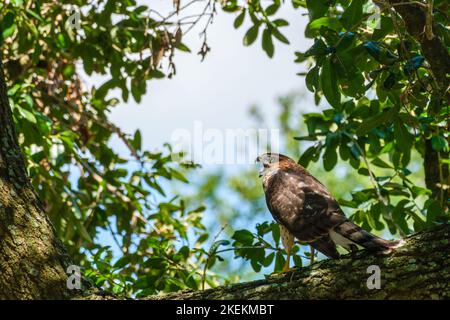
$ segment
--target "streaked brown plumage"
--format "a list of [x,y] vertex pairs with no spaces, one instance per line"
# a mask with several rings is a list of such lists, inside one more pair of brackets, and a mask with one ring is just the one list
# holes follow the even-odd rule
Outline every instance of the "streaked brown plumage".
[[340,257],[335,245],[340,245],[350,251],[356,250],[358,245],[373,251],[386,253],[399,245],[399,241],[387,241],[371,234],[347,219],[336,201],[328,191],[325,186],[316,179],[304,168],[288,157],[273,153],[267,153],[258,157],[256,161],[262,163],[263,167],[261,174],[267,205],[275,220],[287,230],[302,243],[307,243],[330,258]]

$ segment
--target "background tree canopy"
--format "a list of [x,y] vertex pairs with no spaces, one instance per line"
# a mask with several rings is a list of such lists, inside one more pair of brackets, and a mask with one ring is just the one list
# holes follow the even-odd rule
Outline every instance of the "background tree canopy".
[[[287,21],[277,13],[280,7],[290,5],[301,13],[308,14],[310,22],[303,34],[315,42],[306,52],[293,52],[293,59],[310,67],[306,74],[301,74],[316,103],[328,106],[310,114],[302,111],[294,94],[280,98],[279,126],[283,135],[285,153],[296,158],[329,186],[351,219],[368,230],[402,236],[449,220],[449,95],[448,91],[450,31],[447,26],[449,10],[447,1],[387,1],[341,0],[201,1],[203,7],[194,15],[185,13],[195,1],[174,0],[172,13],[164,14],[134,1],[43,1],[11,0],[0,5],[0,40],[8,97],[30,179],[59,237],[86,277],[105,289],[131,296],[142,296],[185,288],[197,289],[237,280],[235,270],[243,264],[257,272],[262,269],[280,271],[286,257],[280,245],[278,226],[271,221],[249,227],[255,215],[268,217],[257,175],[252,171],[230,176],[217,172],[203,176],[194,183],[189,181],[202,170],[195,163],[174,163],[170,144],[161,152],[143,151],[140,131],[125,133],[109,120],[109,113],[120,100],[140,102],[153,80],[176,75],[176,52],[192,50],[182,37],[195,26],[201,25],[203,44],[198,52],[204,59],[209,50],[207,38],[209,25],[220,11],[235,15],[234,28],[241,28],[245,19],[252,22],[245,34],[242,45],[260,45],[269,58],[276,54],[276,46],[290,42],[282,33]],[[232,225],[222,234],[213,234],[202,218],[207,207],[207,213],[216,212],[220,222]],[[122,157],[109,145],[113,135],[121,139],[129,151],[130,157]],[[97,237],[102,230],[109,232],[120,251],[119,257]],[[300,266],[309,260],[309,249],[297,244],[293,261]],[[81,81],[82,73],[103,75],[106,80],[91,87]],[[219,192],[233,193],[235,201],[224,201]],[[180,196],[182,188],[198,190],[192,195]],[[335,180],[337,167],[345,169],[339,181]],[[233,256],[242,260],[238,265],[229,262]],[[248,227],[237,231],[243,220]],[[252,113],[259,120],[257,108]]]

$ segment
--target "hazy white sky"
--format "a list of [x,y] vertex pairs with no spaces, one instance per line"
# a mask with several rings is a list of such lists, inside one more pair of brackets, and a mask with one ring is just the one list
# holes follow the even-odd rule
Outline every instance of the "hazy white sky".
[[[175,58],[177,69],[177,75],[171,79],[166,79],[151,81],[148,85],[148,92],[139,105],[132,101],[118,105],[112,112],[111,120],[130,134],[139,128],[142,132],[144,148],[151,150],[161,147],[163,143],[169,142],[173,131],[180,128],[193,130],[195,120],[201,121],[204,128],[224,129],[249,128],[255,124],[248,118],[248,108],[255,103],[268,115],[275,115],[277,111],[275,97],[304,87],[304,78],[296,75],[298,71],[303,71],[305,67],[294,63],[294,51],[306,50],[311,44],[311,40],[305,38],[303,34],[307,21],[304,11],[294,10],[288,1],[276,15],[289,21],[290,26],[283,28],[283,32],[292,44],[288,46],[275,40],[275,56],[270,60],[262,49],[260,37],[251,47],[243,47],[242,38],[250,24],[248,17],[240,29],[235,30],[232,24],[236,15],[219,11],[208,31],[208,43],[211,49],[205,60],[201,62],[200,56],[196,55],[201,44],[199,34],[200,28],[194,29],[182,40],[191,48],[192,53],[177,52]],[[172,8],[170,0],[149,0],[144,2],[151,8]],[[117,140],[112,143],[121,151],[126,150]]]

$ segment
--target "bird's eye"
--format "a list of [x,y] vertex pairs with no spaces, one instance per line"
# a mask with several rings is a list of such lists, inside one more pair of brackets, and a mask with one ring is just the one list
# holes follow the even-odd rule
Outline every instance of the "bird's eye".
[[268,168],[269,166],[269,164],[265,163],[263,164],[264,168]]

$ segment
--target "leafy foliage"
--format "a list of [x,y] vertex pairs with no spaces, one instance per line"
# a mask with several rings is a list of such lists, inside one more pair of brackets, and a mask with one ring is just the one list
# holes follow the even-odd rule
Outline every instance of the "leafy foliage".
[[[242,169],[237,173],[230,173],[220,170],[204,175],[201,180],[192,182],[193,196],[186,198],[186,202],[194,206],[204,202],[206,206],[205,216],[214,216],[214,220],[209,223],[205,220],[206,228],[212,232],[219,226],[226,226],[222,238],[233,240],[231,245],[222,247],[218,253],[224,260],[216,260],[214,265],[207,267],[219,274],[226,273],[229,277],[233,276],[240,280],[252,280],[259,277],[258,272],[268,273],[281,271],[285,261],[286,255],[279,240],[279,227],[274,221],[269,222],[265,221],[270,216],[265,201],[260,180],[255,168]],[[276,125],[280,130],[282,148],[287,155],[303,154],[313,142],[303,142],[299,145],[298,141],[291,138],[299,133],[307,131],[306,125],[303,121],[304,109],[304,94],[292,93],[278,98],[279,112]],[[323,170],[322,163],[310,163],[308,167],[309,171],[332,190],[335,198],[350,199],[352,190],[360,190],[371,187],[366,176],[355,176],[353,167],[338,158],[338,178]],[[308,246],[297,243],[292,254],[293,263],[297,266],[308,265],[310,261],[310,250]],[[250,110],[250,114],[256,125],[265,125],[266,121],[263,110],[253,106]],[[421,183],[417,177],[412,177],[414,183]],[[418,164],[417,156],[413,156],[412,162]],[[209,190],[205,193],[198,194],[197,190]],[[256,222],[256,227],[250,227]],[[375,233],[381,233],[378,228]],[[345,211],[352,212],[353,209]]]
[[[317,105],[324,99],[331,107],[320,113],[311,113],[303,115],[308,133],[294,139],[313,143],[302,154],[298,162],[306,167],[312,162],[322,161],[323,168],[327,171],[333,170],[340,160],[348,162],[360,176],[371,182],[370,186],[353,192],[350,200],[341,199],[340,204],[353,210],[350,218],[368,230],[382,231],[386,229],[392,234],[406,235],[437,223],[449,221],[448,201],[449,121],[449,100],[445,88],[440,87],[424,56],[423,49],[418,40],[409,34],[404,22],[388,2],[379,9],[380,15],[374,20],[375,5],[365,0],[347,1],[292,1],[294,8],[307,10],[310,20],[305,31],[305,36],[314,40],[314,44],[306,52],[296,52],[296,62],[301,63],[307,62],[311,66],[305,77],[307,88],[314,93]],[[275,1],[264,8],[261,1],[252,1],[248,6],[240,7],[233,1],[227,1],[234,4],[234,11],[240,12],[235,21],[235,26],[239,27],[247,11],[253,24],[244,36],[244,44],[249,45],[257,39],[257,30],[263,25],[273,26],[273,18],[268,17],[281,2]],[[449,30],[441,27],[448,25],[447,8],[443,1],[434,1],[433,22],[439,30],[440,40],[448,46]],[[411,166],[419,156],[426,170],[435,165],[440,176],[439,181],[428,182],[425,188],[423,179],[418,185],[418,177],[423,177],[423,171],[412,172]],[[250,261],[254,270],[258,272],[266,257],[260,250],[254,253],[238,251],[238,255]],[[260,235],[238,230],[234,236],[245,240],[235,242],[238,246],[244,243],[248,245],[261,244]],[[268,36],[263,34],[262,47],[270,58],[274,53],[273,45],[268,42]],[[430,155],[436,159],[434,164],[429,163]],[[432,150],[426,149],[431,141]]]
[[[289,22],[278,16],[279,10],[288,1],[264,1],[210,0],[202,2],[198,15],[182,15],[194,2],[174,1],[173,11],[165,15],[133,1],[71,1],[80,11],[70,9],[68,2],[12,0],[0,4],[0,44],[8,86],[8,96],[31,180],[60,238],[92,282],[118,293],[139,296],[185,288],[200,289],[205,282],[210,286],[217,285],[219,277],[211,270],[227,249],[247,261],[256,272],[274,265],[273,270],[278,271],[284,262],[276,224],[264,222],[257,224],[255,233],[248,228],[234,232],[231,244],[225,240],[211,239],[202,221],[203,201],[187,201],[167,191],[167,182],[188,182],[185,176],[196,165],[175,163],[170,145],[161,152],[144,151],[140,130],[128,135],[108,120],[110,110],[121,100],[139,102],[148,89],[148,81],[176,75],[174,57],[177,51],[191,52],[182,39],[194,26],[203,23],[203,43],[199,52],[203,59],[208,52],[207,29],[219,7],[224,11],[235,15],[234,28],[241,28],[246,20],[251,23],[243,38],[244,46],[252,45],[261,39],[261,48],[270,57],[275,56],[277,43],[290,44],[282,32]],[[281,102],[283,109],[280,123],[287,137],[294,137],[309,147],[304,151],[290,138],[285,147],[293,154],[302,154],[298,161],[309,168],[317,162],[327,173],[346,162],[359,175],[347,180],[352,196],[339,202],[352,211],[351,218],[366,229],[405,234],[448,220],[449,110],[448,95],[437,80],[421,44],[409,34],[403,20],[388,0],[380,9],[379,23],[373,19],[374,5],[367,0],[291,0],[293,8],[310,16],[304,35],[314,40],[308,51],[296,53],[296,61],[310,66],[305,78],[306,86],[314,95],[316,103],[328,106],[319,112],[293,115],[286,100]],[[444,45],[449,46],[448,7],[444,0],[435,0],[431,16],[435,27],[431,29]],[[259,212],[264,212],[264,204],[256,184],[242,185],[235,176],[229,187]],[[423,184],[423,173],[411,166],[420,159],[426,169],[432,166],[438,169],[439,181]],[[129,159],[121,155],[110,146],[112,136],[118,137],[130,151]],[[88,88],[81,80],[82,73],[104,76],[104,82]],[[210,205],[223,208],[227,205],[217,194],[211,193],[205,199]],[[304,119],[307,135],[287,123],[291,118]],[[101,237],[106,233],[112,238],[117,248],[103,247]],[[294,259],[298,266],[302,264],[301,246],[296,246]],[[219,184],[220,177],[209,176],[209,187]],[[242,216],[241,206],[232,209],[233,217]],[[426,4],[418,1],[420,9]]]
[[[431,197],[432,190],[417,186],[411,179],[410,165],[412,153],[416,151],[425,159],[425,144],[428,139],[443,142],[434,144],[433,149],[440,154],[441,170],[445,170],[445,159],[448,154],[448,121],[449,117],[448,102],[436,82],[423,56],[420,44],[410,36],[391,6],[381,7],[380,25],[372,25],[368,20],[371,16],[365,1],[354,0],[328,3],[328,10],[318,4],[324,2],[305,3],[311,17],[305,35],[314,39],[314,45],[304,53],[296,53],[298,62],[309,61],[314,64],[306,76],[307,88],[315,94],[318,103],[322,95],[332,107],[319,114],[305,114],[305,121],[308,127],[308,135],[296,139],[316,141],[301,157],[300,162],[306,166],[311,161],[317,161],[322,153],[324,170],[330,171],[335,167],[338,157],[349,162],[360,175],[366,176],[372,181],[372,187],[353,193],[351,201],[343,201],[342,205],[356,209],[352,217],[366,228],[381,230],[386,226],[391,233],[409,234],[414,230],[418,231],[434,222],[448,221],[449,215],[444,211],[447,199]],[[382,176],[374,174],[375,167],[386,168]],[[437,13],[435,17],[437,23],[445,23]],[[419,198],[426,200],[421,207],[417,202]],[[442,2],[435,2],[435,7],[439,8]]]
[[[167,194],[164,185],[169,181],[187,182],[183,172],[196,167],[191,164],[180,165],[172,161],[172,152],[169,145],[161,152],[143,151],[141,133],[127,134],[108,120],[109,111],[120,101],[114,97],[118,89],[124,103],[131,98],[138,102],[147,91],[147,81],[163,78],[162,65],[169,66],[169,77],[176,72],[172,59],[177,49],[183,51],[189,50],[182,42],[182,31],[179,23],[160,16],[145,6],[139,6],[133,1],[72,1],[80,10],[74,10],[64,3],[49,1],[27,1],[15,0],[0,3],[0,40],[9,90],[8,94],[22,150],[26,158],[31,180],[59,236],[77,262],[94,282],[117,293],[143,295],[189,287],[196,289],[201,278],[197,265],[205,262],[206,255],[200,246],[209,237],[201,221],[203,207],[187,208],[181,198]],[[106,81],[88,89],[81,79],[82,72],[91,75],[104,75]],[[129,150],[130,158],[119,155],[109,144],[113,136],[118,137]],[[115,248],[101,247],[105,237],[114,238]],[[188,244],[188,233],[197,240],[191,248]]]

